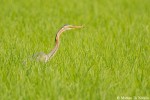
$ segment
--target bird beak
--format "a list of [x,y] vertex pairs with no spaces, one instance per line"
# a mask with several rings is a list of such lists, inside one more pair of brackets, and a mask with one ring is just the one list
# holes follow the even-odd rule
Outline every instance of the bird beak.
[[74,29],[79,28],[83,28],[83,26],[72,26],[74,25],[70,26],[69,28]]

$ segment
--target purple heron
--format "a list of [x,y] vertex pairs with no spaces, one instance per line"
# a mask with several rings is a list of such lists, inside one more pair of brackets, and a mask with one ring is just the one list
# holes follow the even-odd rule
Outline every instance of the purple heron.
[[59,47],[60,39],[60,35],[64,32],[68,30],[81,28],[84,26],[67,25],[64,25],[57,33],[55,39],[55,45],[51,52],[47,54],[46,54],[42,52],[36,55],[35,56],[35,57],[37,61],[48,62],[54,55],[57,51]]

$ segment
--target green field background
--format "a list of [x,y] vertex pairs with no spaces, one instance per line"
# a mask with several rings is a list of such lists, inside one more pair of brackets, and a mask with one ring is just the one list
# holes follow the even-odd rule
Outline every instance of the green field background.
[[[116,100],[118,96],[121,97],[146,97],[150,99],[150,0],[75,0],[4,0],[0,0],[0,100]],[[83,25],[85,28],[68,31],[62,34],[60,46],[58,51],[52,59],[48,62],[44,63],[28,60],[24,64],[24,59],[30,58],[34,53],[41,52],[49,53],[54,46],[54,39],[57,32],[64,24],[79,25]]]

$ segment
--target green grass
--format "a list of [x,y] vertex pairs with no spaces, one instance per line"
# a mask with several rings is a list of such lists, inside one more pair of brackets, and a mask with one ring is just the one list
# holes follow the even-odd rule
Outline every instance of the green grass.
[[[0,100],[50,100],[71,100],[113,100],[117,99],[117,96],[126,96],[130,97],[137,96],[150,97],[150,22],[150,0],[113,0],[109,1],[103,0],[79,0],[44,0],[46,1],[38,0],[1,0],[0,3]],[[86,26],[82,29],[68,31],[62,34],[61,39],[60,48],[52,60],[45,64],[43,63],[28,61],[27,65],[22,64],[23,60],[33,55],[34,53],[43,51],[43,52],[47,53],[54,47],[54,38],[58,29],[65,24],[82,25]]]

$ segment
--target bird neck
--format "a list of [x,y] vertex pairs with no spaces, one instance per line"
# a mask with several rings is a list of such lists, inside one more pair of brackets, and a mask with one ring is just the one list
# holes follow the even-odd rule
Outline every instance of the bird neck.
[[47,53],[47,58],[48,56],[47,60],[51,59],[57,51],[59,47],[59,41],[56,41],[55,47],[53,49],[48,55]]
[[62,32],[63,33],[65,31],[64,28],[61,28],[56,35],[55,40],[55,46],[52,51],[48,54],[47,53],[47,57],[46,62],[54,56],[54,55],[57,51],[59,47],[59,38]]
[[56,41],[54,42],[59,41],[60,36],[65,30],[62,28],[61,28],[56,35],[55,40]]

